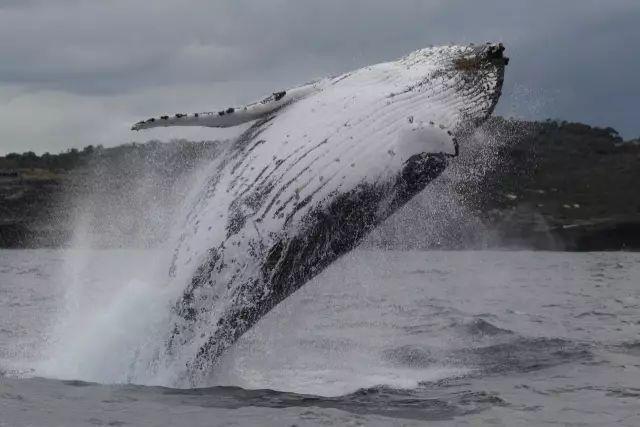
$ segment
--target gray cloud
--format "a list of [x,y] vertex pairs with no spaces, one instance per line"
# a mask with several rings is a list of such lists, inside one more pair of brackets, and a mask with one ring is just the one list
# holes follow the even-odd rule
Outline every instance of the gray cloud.
[[105,3],[76,0],[41,1],[4,1],[0,6],[0,152],[25,150],[52,151],[94,143],[110,145],[151,137],[168,138],[176,136],[211,138],[233,134],[216,130],[161,130],[141,135],[128,133],[129,123],[160,112],[208,110],[257,98],[266,92],[322,76],[397,57],[430,44],[480,42],[488,40],[504,40],[512,58],[500,113],[534,118],[557,117],[616,127],[628,137],[640,135],[636,104],[640,95],[638,50],[640,5],[636,0],[597,1],[593,0],[556,1],[544,0],[427,1],[415,0],[301,0],[167,1],[116,0]]

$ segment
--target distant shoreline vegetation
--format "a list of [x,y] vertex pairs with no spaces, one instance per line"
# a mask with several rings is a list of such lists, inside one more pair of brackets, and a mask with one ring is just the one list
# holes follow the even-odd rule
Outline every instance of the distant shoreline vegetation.
[[[20,153],[12,152],[0,157],[0,173],[7,173],[7,170],[18,169],[46,169],[52,171],[69,171],[79,167],[87,165],[88,161],[96,156],[116,156],[125,151],[151,152],[166,144],[189,146],[200,145],[208,147],[221,141],[208,141],[196,142],[180,139],[167,142],[152,140],[145,143],[139,143],[135,142],[106,148],[102,145],[88,145],[81,149],[71,148],[56,154],[52,154],[48,152],[38,155],[32,151]],[[631,144],[640,145],[640,138],[624,141],[617,131],[611,127],[601,128],[580,123],[548,118],[545,122],[533,122],[540,126],[542,132],[546,128],[553,128],[560,131],[566,131],[573,134],[597,135],[610,138],[617,144]],[[498,118],[491,119],[497,122],[519,122],[519,120]]]
[[80,150],[75,148],[56,154],[51,154],[47,152],[39,156],[35,152],[31,151],[21,153],[10,153],[0,158],[0,169],[31,169],[68,170],[76,168],[85,162],[87,158],[93,156],[96,152],[100,152],[104,149],[102,145],[97,146],[89,145]]
[[41,169],[53,172],[67,172],[88,165],[90,161],[98,157],[117,157],[127,152],[131,153],[148,154],[160,151],[169,146],[195,150],[208,148],[220,143],[220,141],[208,141],[194,142],[180,139],[167,142],[163,142],[156,140],[152,140],[145,143],[139,143],[135,142],[106,148],[102,145],[88,145],[81,149],[74,148],[55,154],[47,152],[39,155],[32,151],[17,153],[13,152],[0,157],[0,174],[9,174],[13,171],[28,169]]
[[[410,241],[413,248],[428,249],[503,248],[522,247],[549,250],[640,250],[640,203],[637,188],[640,177],[640,139],[624,141],[613,128],[601,128],[558,120],[540,122],[522,121],[495,117],[486,122],[486,130],[501,142],[495,154],[499,160],[497,167],[487,170],[479,180],[461,183],[456,189],[470,214],[456,220],[435,240],[425,235],[407,236],[404,228],[384,227],[380,242],[389,247],[400,247]],[[82,149],[71,149],[58,154],[13,153],[0,157],[0,247],[60,247],[70,243],[76,222],[74,216],[80,202],[84,213],[90,212],[90,226],[102,236],[109,236],[109,247],[154,246],[166,237],[167,224],[175,219],[175,211],[191,187],[190,174],[217,157],[226,141],[201,141],[174,140],[169,142],[132,143],[108,148],[90,145]]]

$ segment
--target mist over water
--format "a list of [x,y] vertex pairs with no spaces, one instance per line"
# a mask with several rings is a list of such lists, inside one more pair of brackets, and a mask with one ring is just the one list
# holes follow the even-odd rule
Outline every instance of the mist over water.
[[459,157],[455,159],[442,175],[431,183],[418,195],[392,216],[381,226],[373,231],[363,246],[398,249],[413,249],[445,245],[457,241],[462,246],[481,248],[485,246],[483,240],[489,241],[492,237],[492,230],[488,229],[473,212],[472,207],[465,198],[476,190],[485,174],[499,163],[499,148],[519,135],[503,135],[488,123],[463,142]]
[[[48,356],[37,369],[38,374],[55,378],[78,379],[107,383],[132,383],[174,386],[175,379],[171,372],[162,371],[156,366],[162,359],[171,310],[184,288],[186,279],[171,277],[169,270],[174,255],[175,243],[180,237],[187,214],[217,160],[213,160],[187,172],[177,180],[169,181],[153,167],[139,170],[123,183],[123,179],[109,180],[107,174],[99,170],[90,178],[91,191],[70,195],[69,205],[74,207],[76,222],[71,248],[65,251],[59,278],[65,296],[59,308],[45,351]],[[133,248],[120,250],[114,258],[106,248],[115,247]]]

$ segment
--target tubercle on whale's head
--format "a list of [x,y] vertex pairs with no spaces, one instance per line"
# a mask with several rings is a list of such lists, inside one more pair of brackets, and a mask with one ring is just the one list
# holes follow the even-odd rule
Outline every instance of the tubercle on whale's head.
[[[473,49],[455,56],[452,61],[453,70],[465,77],[465,80],[469,80],[478,85],[478,88],[491,92],[495,99],[499,98],[504,80],[504,70],[510,59],[504,56],[505,47],[501,43],[496,45],[492,44]],[[478,81],[483,78],[486,82]],[[489,85],[493,82],[493,87]]]
[[470,46],[476,53],[479,59],[483,61],[486,61],[494,65],[502,66],[506,66],[509,62],[509,58],[505,57],[504,53],[506,49],[503,43],[486,43],[485,45],[475,46]]
[[467,50],[462,50],[459,54],[454,56],[452,63],[455,70],[464,74],[485,76],[483,75],[494,73],[498,75],[498,77],[502,77],[506,66],[509,64],[509,58],[504,56],[505,46],[501,43],[486,43],[488,44],[477,46],[469,46]]

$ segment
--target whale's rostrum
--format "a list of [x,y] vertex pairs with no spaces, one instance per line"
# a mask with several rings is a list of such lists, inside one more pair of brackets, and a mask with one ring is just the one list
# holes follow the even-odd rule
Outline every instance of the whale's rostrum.
[[502,44],[435,47],[416,51],[397,61],[379,64],[276,93],[263,100],[243,107],[227,108],[214,113],[178,114],[139,122],[132,127],[137,130],[160,126],[198,126],[225,127],[256,120],[244,134],[228,144],[187,217],[169,270],[173,280],[187,284],[173,308],[171,324],[167,329],[166,351],[158,365],[172,365],[188,385],[201,385],[221,354],[272,308],[346,252],[350,251],[374,228],[438,177],[460,148],[464,150],[464,138],[491,114],[500,96],[507,59]]

